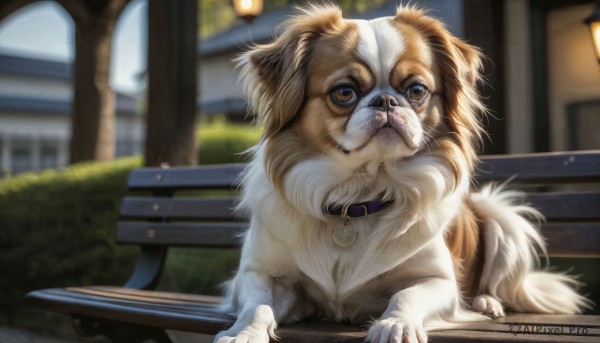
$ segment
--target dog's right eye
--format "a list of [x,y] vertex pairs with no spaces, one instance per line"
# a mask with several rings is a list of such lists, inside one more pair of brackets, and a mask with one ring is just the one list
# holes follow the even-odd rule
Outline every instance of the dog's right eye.
[[330,94],[332,101],[337,105],[343,107],[348,107],[354,105],[358,99],[358,95],[356,91],[352,87],[348,86],[341,86],[334,89]]

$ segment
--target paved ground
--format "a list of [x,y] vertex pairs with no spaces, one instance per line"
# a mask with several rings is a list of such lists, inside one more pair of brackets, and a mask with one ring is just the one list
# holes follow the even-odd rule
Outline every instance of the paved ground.
[[0,327],[0,343],[60,343],[75,342],[75,340],[71,341],[57,339],[53,338],[43,337],[33,332],[17,329],[4,327]]
[[[9,328],[0,326],[0,343],[72,343],[77,342],[74,335],[72,340],[51,338],[38,335],[37,333],[19,329]],[[212,343],[212,336],[206,335],[175,331],[169,331],[168,333],[173,342],[174,343],[187,343],[191,342],[198,343]]]

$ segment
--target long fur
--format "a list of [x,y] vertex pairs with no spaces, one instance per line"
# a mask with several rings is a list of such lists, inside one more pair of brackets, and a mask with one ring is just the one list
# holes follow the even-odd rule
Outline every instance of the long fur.
[[[252,151],[253,159],[244,174],[239,210],[250,217],[250,228],[245,234],[239,270],[229,283],[222,310],[238,316],[234,326],[216,336],[215,342],[269,342],[278,324],[310,318],[371,324],[366,338],[372,342],[427,341],[426,331],[504,314],[504,309],[543,313],[577,313],[590,304],[573,290],[578,284],[568,275],[536,270],[536,246],[544,250],[544,241],[526,216],[538,217],[536,211],[513,200],[519,194],[488,186],[473,194],[469,190],[472,172],[477,162],[476,147],[482,132],[479,116],[485,110],[475,89],[480,80],[481,53],[449,33],[440,22],[411,7],[399,7],[395,16],[367,22],[345,20],[335,5],[309,5],[282,24],[283,34],[270,43],[256,46],[238,59],[251,108],[265,130],[261,141]],[[357,236],[353,245],[343,248],[334,243],[332,232],[344,221],[325,212],[328,205],[347,205],[372,199],[393,200],[393,205],[380,213],[350,219]],[[358,84],[360,99],[352,108],[336,106],[326,85],[340,74],[345,83]],[[418,74],[432,91],[421,103],[411,103],[398,90]],[[349,150],[344,146],[364,137],[384,117],[399,135],[381,133]],[[401,105],[383,112],[368,102],[380,94],[393,94]],[[375,50],[383,54],[370,59]],[[353,73],[350,82],[345,73]]]
[[579,286],[578,282],[569,276],[547,270],[537,270],[540,266],[538,251],[546,257],[545,243],[539,232],[525,216],[539,221],[543,219],[540,213],[528,206],[520,204],[524,195],[520,192],[505,190],[500,187],[495,188],[491,185],[486,185],[478,192],[471,194],[471,198],[475,207],[485,224],[483,233],[486,250],[485,263],[479,286],[480,293],[488,294],[502,301],[506,307],[519,312],[548,313],[580,313],[584,308],[588,308],[592,305],[587,299],[574,293],[572,289]]

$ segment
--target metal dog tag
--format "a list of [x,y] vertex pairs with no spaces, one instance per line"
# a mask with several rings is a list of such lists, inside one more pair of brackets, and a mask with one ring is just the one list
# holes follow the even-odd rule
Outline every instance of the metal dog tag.
[[333,238],[335,243],[339,246],[344,248],[351,246],[355,242],[357,234],[353,227],[348,221],[337,226],[334,231]]

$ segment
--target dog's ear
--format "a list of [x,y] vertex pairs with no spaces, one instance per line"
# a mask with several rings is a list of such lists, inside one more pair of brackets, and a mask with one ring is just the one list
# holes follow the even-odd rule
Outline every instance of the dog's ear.
[[482,54],[478,49],[446,32],[440,42],[437,59],[442,67],[440,71],[444,82],[445,108],[447,123],[455,134],[455,142],[466,160],[469,170],[473,168],[477,160],[478,153],[477,148],[482,141],[484,133],[481,117],[487,114],[487,110],[481,100],[478,87],[483,78],[481,74],[482,66]]
[[471,87],[476,87],[478,82],[482,80],[481,71],[483,67],[482,60],[482,54],[477,48],[453,36],[448,36],[449,43],[453,50],[454,60],[457,65],[457,69],[464,82],[465,82]]
[[241,76],[251,109],[256,116],[260,125],[264,126],[263,139],[270,137],[284,128],[295,116],[301,108],[304,100],[307,77],[307,66],[314,43],[322,34],[336,28],[342,20],[341,10],[335,5],[312,5],[297,10],[300,12],[280,25],[281,35],[269,44],[256,45],[237,59],[239,65],[242,69]]
[[433,45],[437,47],[436,58],[441,68],[440,72],[444,83],[446,103],[446,111],[452,128],[464,141],[464,149],[471,149],[474,145],[473,139],[480,140],[483,132],[481,125],[481,116],[487,111],[481,100],[479,93],[478,85],[483,79],[481,72],[482,68],[482,54],[477,48],[459,39],[446,31],[440,35],[438,44]]

